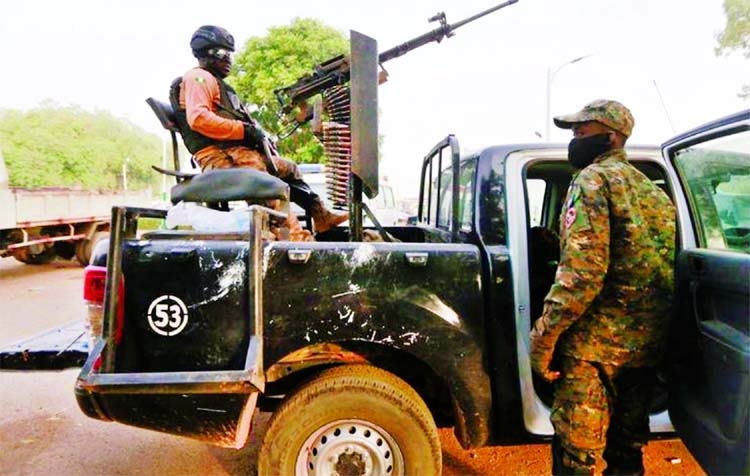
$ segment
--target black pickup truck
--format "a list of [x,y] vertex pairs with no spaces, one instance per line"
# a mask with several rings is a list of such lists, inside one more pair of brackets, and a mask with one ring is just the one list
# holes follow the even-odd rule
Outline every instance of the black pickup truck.
[[[441,474],[441,454],[436,427],[451,426],[464,448],[540,440],[553,433],[549,420],[550,389],[533,378],[528,360],[529,330],[554,275],[558,249],[556,234],[562,201],[574,170],[567,164],[565,146],[545,144],[501,145],[460,157],[457,139],[448,135],[423,158],[418,224],[374,229],[392,241],[351,241],[349,229],[335,228],[309,243],[262,240],[268,210],[253,205],[248,229],[232,234],[185,229],[138,232],[139,219],[165,216],[162,210],[114,208],[109,249],[99,248],[87,272],[88,295],[103,304],[104,328],[81,372],[74,388],[81,408],[89,416],[188,437],[227,447],[241,447],[247,443],[256,408],[274,412],[260,450],[259,474]],[[678,213],[677,297],[674,310],[672,339],[664,370],[663,388],[654,404],[651,426],[654,433],[676,430],[709,473],[747,474],[750,421],[750,111],[744,111],[679,136],[659,148],[633,147],[628,150],[631,161],[674,199]],[[265,182],[265,196],[285,196],[284,183]],[[197,192],[195,200],[213,198]],[[189,183],[180,193],[190,195]]]

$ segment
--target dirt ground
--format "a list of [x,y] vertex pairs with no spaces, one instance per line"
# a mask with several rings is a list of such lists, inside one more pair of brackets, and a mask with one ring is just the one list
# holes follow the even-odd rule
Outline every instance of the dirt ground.
[[[255,475],[255,445],[238,451],[217,448],[185,439],[87,418],[79,411],[73,396],[73,384],[77,371],[72,369],[61,372],[22,372],[0,371],[0,406],[4,409],[0,416],[0,474],[11,476],[135,475],[180,476],[190,474],[213,475]],[[81,298],[82,268],[72,261],[58,261],[42,266],[24,266],[9,257],[0,260],[0,346],[10,343],[82,317],[85,311]],[[540,476],[550,473],[549,447],[543,444],[462,450],[450,429],[441,429],[440,433],[445,476]],[[652,441],[645,450],[647,475],[660,476],[699,476],[705,474],[687,451],[679,439]],[[263,418],[257,430],[262,431]]]

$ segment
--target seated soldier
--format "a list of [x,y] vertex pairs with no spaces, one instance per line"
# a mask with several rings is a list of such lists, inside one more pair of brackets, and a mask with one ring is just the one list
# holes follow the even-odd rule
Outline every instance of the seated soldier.
[[[194,56],[198,59],[199,66],[190,70],[172,83],[170,90],[170,100],[185,145],[203,171],[222,168],[247,167],[267,172],[269,168],[281,179],[290,186],[290,199],[306,210],[313,220],[314,232],[321,233],[347,220],[348,213],[335,213],[327,209],[321,199],[303,180],[296,163],[288,159],[274,155],[266,156],[263,151],[264,133],[248,115],[236,93],[224,80],[230,73],[234,48],[234,38],[224,29],[217,26],[205,25],[196,30],[191,39],[190,45]],[[290,214],[287,223],[290,241],[311,241],[312,237],[308,231],[302,228],[296,216]]]

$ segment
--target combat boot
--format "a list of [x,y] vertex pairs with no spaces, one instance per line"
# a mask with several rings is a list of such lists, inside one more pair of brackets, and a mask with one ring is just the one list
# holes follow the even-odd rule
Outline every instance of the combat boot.
[[313,220],[313,226],[315,233],[322,233],[348,220],[349,216],[347,212],[336,213],[328,210],[320,199],[316,197],[309,210],[310,215]]

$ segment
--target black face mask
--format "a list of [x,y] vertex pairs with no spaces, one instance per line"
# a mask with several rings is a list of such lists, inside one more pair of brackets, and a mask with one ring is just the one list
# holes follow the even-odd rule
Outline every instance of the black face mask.
[[576,169],[582,169],[591,164],[595,158],[611,149],[609,134],[605,133],[581,138],[575,138],[570,141],[568,149],[568,160]]

